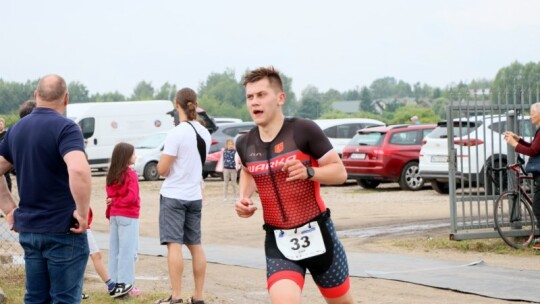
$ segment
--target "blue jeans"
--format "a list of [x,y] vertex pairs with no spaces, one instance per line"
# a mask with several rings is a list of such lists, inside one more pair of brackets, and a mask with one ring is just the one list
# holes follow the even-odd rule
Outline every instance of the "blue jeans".
[[43,303],[80,303],[81,299],[82,286],[84,274],[88,259],[89,253],[88,243],[86,234],[56,233],[25,233],[23,232],[19,234],[19,241],[25,253],[26,291],[24,301],[26,304]]
[[108,266],[109,274],[112,280],[118,283],[133,284],[135,280],[135,266],[134,264],[137,258],[137,254],[139,239],[139,219],[120,216],[110,216],[110,241]]

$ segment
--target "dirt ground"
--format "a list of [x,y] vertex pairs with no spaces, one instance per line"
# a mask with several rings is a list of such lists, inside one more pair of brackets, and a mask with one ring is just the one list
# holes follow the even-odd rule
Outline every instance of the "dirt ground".
[[[397,184],[385,184],[374,190],[365,190],[352,183],[344,186],[330,187],[321,187],[322,196],[332,213],[333,220],[338,231],[353,229],[365,229],[439,220],[448,223],[449,213],[448,196],[438,194],[427,187],[423,190],[415,192],[401,191]],[[223,202],[223,182],[218,179],[206,179],[205,196],[203,212],[203,244],[224,244],[263,248],[262,212],[260,208],[252,218],[242,219],[236,216],[232,201]],[[341,238],[347,252],[371,252],[392,253],[466,262],[482,259],[491,265],[523,269],[540,269],[535,257],[505,256],[488,253],[459,253],[442,250],[406,249],[392,245],[392,241],[398,238],[448,236],[449,227],[414,232],[414,234],[389,234],[373,237],[357,237]],[[505,301],[407,283],[380,279],[352,278],[352,290],[356,303],[505,303]],[[208,303],[269,303],[264,270],[215,264],[208,264],[205,292]],[[170,291],[168,279],[166,257],[141,256],[136,265],[137,285],[143,292],[151,290],[166,293]],[[141,236],[158,237],[159,190],[163,181],[149,182],[140,180],[141,205],[140,232]],[[92,207],[94,211],[94,222],[91,229],[108,233],[108,223],[104,216],[105,205],[104,176],[93,176]],[[303,295],[303,303],[325,303],[308,275]],[[90,262],[85,287],[86,292],[103,292],[103,284],[98,281]],[[191,263],[186,262],[183,283],[186,296],[191,294],[193,286]],[[105,262],[107,258],[107,251],[103,251]]]

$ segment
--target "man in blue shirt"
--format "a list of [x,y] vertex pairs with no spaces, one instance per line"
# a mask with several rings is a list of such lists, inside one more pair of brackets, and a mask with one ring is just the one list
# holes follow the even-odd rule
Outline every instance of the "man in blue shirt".
[[0,175],[14,167],[17,173],[17,182],[20,200],[18,209],[15,205],[13,199],[6,190],[6,182],[0,180],[0,209],[7,214],[8,223],[19,233],[19,241],[25,252],[26,286],[25,303],[79,303],[81,299],[83,277],[89,254],[86,232],[91,190],[91,175],[89,166],[84,153],[84,143],[81,131],[77,124],[63,116],[69,99],[66,83],[59,75],[47,75],[40,80],[34,95],[36,107],[33,111],[10,128],[0,146]]

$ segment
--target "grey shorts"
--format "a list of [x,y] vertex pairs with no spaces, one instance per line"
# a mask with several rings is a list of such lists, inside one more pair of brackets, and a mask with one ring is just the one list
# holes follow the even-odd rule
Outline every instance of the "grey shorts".
[[176,243],[190,245],[196,245],[201,244],[201,220],[202,200],[188,201],[160,196],[160,211],[159,218],[160,242],[163,246],[168,243]]

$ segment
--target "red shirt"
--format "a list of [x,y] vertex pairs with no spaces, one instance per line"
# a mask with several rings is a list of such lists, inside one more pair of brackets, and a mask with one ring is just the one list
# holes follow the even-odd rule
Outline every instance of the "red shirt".
[[107,219],[109,216],[122,216],[132,218],[139,218],[140,210],[140,200],[138,178],[137,173],[130,168],[128,168],[123,175],[123,184],[116,183],[110,186],[106,186],[107,197],[112,199],[112,204],[108,205],[107,210]]
[[540,137],[538,133],[539,133],[540,129],[539,128],[536,132],[532,142],[530,143],[527,142],[522,139],[519,140],[518,144],[515,149],[516,152],[519,153],[529,156],[535,156],[540,154]]
[[306,166],[318,166],[317,159],[319,159],[333,148],[327,137],[315,123],[309,120],[293,118],[286,118],[281,129],[275,138],[270,142],[263,142],[260,137],[258,128],[254,128],[248,133],[238,139],[237,150],[243,164],[254,178],[263,210],[264,223],[275,227],[287,229],[300,226],[308,222],[326,210],[326,207],[320,195],[320,183],[309,180],[286,181],[288,174],[280,170],[284,163],[290,160],[299,160]]

